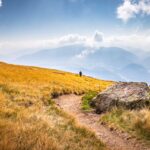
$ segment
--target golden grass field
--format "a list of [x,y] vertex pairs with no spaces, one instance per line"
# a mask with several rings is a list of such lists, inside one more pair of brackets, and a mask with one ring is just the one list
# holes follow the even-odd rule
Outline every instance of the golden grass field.
[[[76,74],[69,73],[61,71],[31,67],[12,65],[4,63],[0,63],[0,150],[69,150],[97,150],[106,149],[105,145],[96,138],[94,134],[90,131],[80,126],[75,122],[73,118],[57,108],[53,103],[51,99],[60,95],[65,94],[83,94],[89,91],[93,91],[97,92],[102,91],[114,83],[110,81],[99,80],[92,78],[84,76],[80,77]],[[146,140],[149,144],[150,138],[150,111],[148,108],[138,111],[134,111],[118,109],[115,109],[102,115],[101,120],[110,124],[109,125],[122,129],[141,138]]]
[[11,65],[4,63],[0,63],[0,149],[3,150],[69,150],[67,149],[76,150],[96,150],[105,149],[105,147],[100,141],[96,139],[95,135],[90,131],[76,124],[73,118],[69,116],[55,107],[51,98],[64,94],[68,94],[72,93],[77,94],[82,94],[90,90],[93,91],[100,91],[105,89],[113,83],[110,81],[97,80],[89,77],[79,77],[78,75],[61,71],[45,69],[34,67],[19,66],[15,65]]
[[118,109],[116,108],[111,111],[106,113],[101,116],[101,121],[108,123],[108,125],[115,128],[119,128],[119,129],[129,133],[133,136],[137,137],[139,139],[143,140],[149,147],[150,145],[150,109],[148,108],[144,108],[140,110],[126,110],[118,108]]

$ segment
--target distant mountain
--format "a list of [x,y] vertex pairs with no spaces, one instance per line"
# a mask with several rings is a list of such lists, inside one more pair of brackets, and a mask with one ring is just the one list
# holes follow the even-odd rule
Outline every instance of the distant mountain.
[[15,60],[16,63],[19,63],[29,65],[36,65],[45,67],[49,67],[63,65],[69,62],[72,58],[73,57],[79,53],[84,49],[84,47],[80,45],[73,45],[71,46],[66,46],[58,48],[51,49],[41,50],[32,54],[30,54],[20,57]]
[[85,58],[86,59],[86,63],[90,63],[96,65],[101,66],[105,68],[118,69],[119,69],[131,63],[133,63],[138,60],[137,56],[130,52],[129,52],[126,50],[116,47],[111,47],[107,48],[103,47],[103,48],[96,49],[94,53],[92,53]]
[[[15,62],[16,63],[28,65],[33,65],[51,68],[59,69],[68,71],[77,72],[80,70],[82,70],[84,74],[96,77],[110,80],[123,81],[127,80],[130,81],[145,81],[149,82],[150,80],[150,75],[146,66],[148,65],[149,61],[148,59],[141,63],[138,57],[134,54],[126,50],[117,47],[113,47],[105,48],[107,47],[95,48],[89,48],[82,45],[74,45],[70,46],[66,46],[58,48],[43,50],[41,50],[32,54],[26,55],[23,56],[16,59]],[[83,54],[87,54],[83,57],[76,57]]]
[[139,81],[150,82],[150,74],[147,69],[143,66],[139,64],[130,64],[120,70],[120,73],[126,78],[127,78],[128,81]]
[[90,75],[91,76],[102,79],[108,80],[109,78],[109,80],[118,81],[123,81],[124,79],[119,76],[116,72],[111,71],[104,68],[96,68],[98,69],[86,70],[87,69],[83,70],[85,73]]

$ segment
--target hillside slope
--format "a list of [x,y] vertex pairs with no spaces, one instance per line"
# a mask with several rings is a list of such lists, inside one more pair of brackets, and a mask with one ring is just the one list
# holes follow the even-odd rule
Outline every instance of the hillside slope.
[[112,84],[112,82],[99,80],[87,77],[80,77],[77,75],[61,71],[44,69],[40,68],[11,65],[3,63],[0,63],[0,129],[0,145],[1,149],[6,150],[23,150],[21,149],[41,150],[74,149],[105,149],[105,146],[96,138],[94,134],[87,130],[77,125],[72,117],[57,109],[51,100],[51,98],[63,94],[68,94],[73,93],[78,94],[82,94],[90,90],[99,91],[104,89]]

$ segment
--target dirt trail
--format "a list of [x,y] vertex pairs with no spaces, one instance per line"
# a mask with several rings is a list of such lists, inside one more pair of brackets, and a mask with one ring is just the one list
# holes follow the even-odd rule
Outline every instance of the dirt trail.
[[136,140],[135,138],[131,138],[127,133],[122,133],[118,131],[112,130],[105,126],[100,124],[99,121],[100,115],[90,112],[91,113],[85,113],[80,109],[81,107],[81,98],[80,96],[72,95],[64,95],[66,96],[61,96],[57,99],[56,100],[57,105],[66,112],[73,115],[75,117],[79,124],[91,129],[93,131],[94,131],[97,137],[106,144],[109,149],[114,150],[150,150],[150,148],[146,148],[141,142]]

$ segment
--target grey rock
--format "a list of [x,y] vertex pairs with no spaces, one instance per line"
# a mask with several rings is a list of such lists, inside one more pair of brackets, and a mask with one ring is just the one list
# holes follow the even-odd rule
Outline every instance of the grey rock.
[[92,106],[96,107],[96,112],[99,113],[100,113],[111,110],[114,107],[123,107],[127,109],[140,109],[146,106],[150,106],[150,89],[147,83],[139,82],[120,82],[110,87],[106,90],[105,91],[100,93],[92,100],[91,105]]

